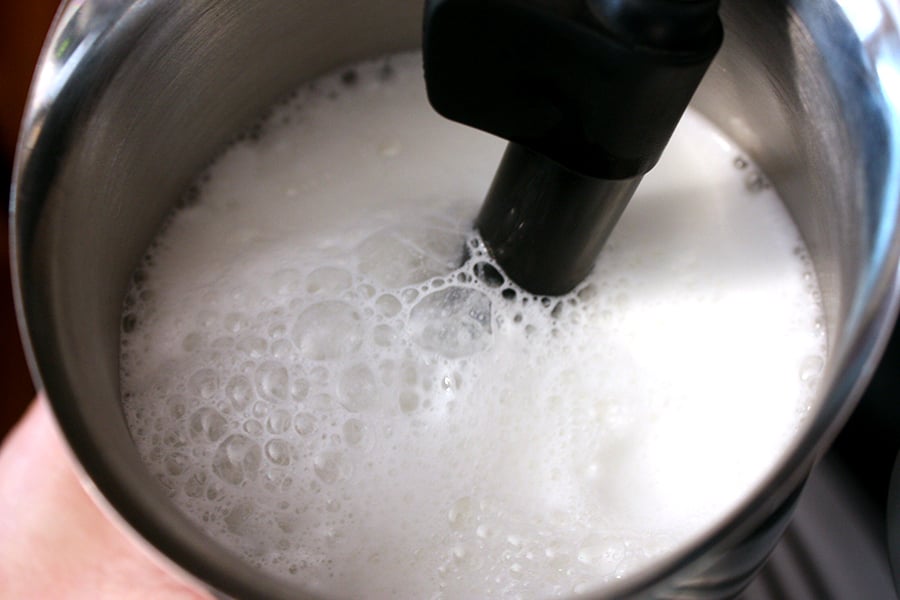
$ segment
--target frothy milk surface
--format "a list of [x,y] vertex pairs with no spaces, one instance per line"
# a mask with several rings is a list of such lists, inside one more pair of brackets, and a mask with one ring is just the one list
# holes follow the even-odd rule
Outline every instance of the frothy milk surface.
[[687,113],[658,168],[644,180],[588,280],[567,297],[546,299],[529,296],[502,278],[470,230],[503,149],[503,142],[436,116],[425,101],[419,55],[400,55],[318,79],[272,114],[253,136],[233,146],[212,166],[151,247],[126,298],[121,352],[123,405],[131,433],[145,461],[178,506],[214,538],[258,567],[338,597],[393,598],[549,597],[584,592],[630,573],[703,531],[733,508],[776,462],[807,414],[825,357],[825,338],[815,279],[799,235],[767,181],[735,147],[697,114]]

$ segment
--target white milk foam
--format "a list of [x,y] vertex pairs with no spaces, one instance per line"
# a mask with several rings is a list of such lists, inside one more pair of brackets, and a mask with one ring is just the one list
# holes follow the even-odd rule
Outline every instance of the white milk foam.
[[[401,55],[316,80],[270,116],[253,137],[234,145],[210,170],[149,251],[126,301],[121,358],[125,414],[139,451],[175,504],[217,540],[261,568],[336,596],[354,598],[550,597],[582,592],[627,575],[721,520],[776,463],[809,411],[825,356],[825,337],[815,278],[803,244],[775,193],[742,153],[697,114],[687,113],[658,168],[645,179],[590,276],[574,293],[561,298],[534,298],[502,279],[469,231],[502,152],[503,142],[436,116],[425,101],[418,55]],[[465,243],[471,258],[459,268]]]

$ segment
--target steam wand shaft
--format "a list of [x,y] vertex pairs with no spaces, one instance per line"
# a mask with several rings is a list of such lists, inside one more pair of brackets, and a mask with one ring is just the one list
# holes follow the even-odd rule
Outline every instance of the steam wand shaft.
[[526,290],[541,295],[559,295],[570,291],[589,274],[601,249],[638,186],[641,177],[613,180],[584,176],[561,165],[526,147],[513,142],[508,145],[476,222],[484,243],[508,276]]
[[645,173],[655,165],[722,41],[722,27],[717,15],[718,0],[426,0],[424,40],[425,77],[431,104],[443,116],[511,140],[476,222],[486,246],[509,277],[526,290],[539,295],[558,295],[570,291],[589,273],[601,249]]

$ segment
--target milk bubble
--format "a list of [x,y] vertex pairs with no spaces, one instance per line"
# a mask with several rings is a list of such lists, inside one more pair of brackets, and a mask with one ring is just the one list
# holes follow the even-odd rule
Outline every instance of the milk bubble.
[[426,295],[410,311],[409,329],[413,338],[423,349],[436,352],[448,358],[458,358],[474,354],[488,346],[491,329],[491,301],[485,294],[477,290],[453,287]]
[[213,369],[201,369],[192,375],[189,381],[188,386],[189,392],[204,399],[208,399],[214,396],[218,390],[219,384],[219,376]]
[[265,448],[265,454],[267,459],[276,465],[285,466],[289,465],[291,461],[291,447],[289,443],[284,440],[275,438],[266,443]]
[[233,407],[239,411],[245,410],[251,403],[255,397],[252,385],[246,377],[240,375],[236,375],[231,377],[226,386],[226,396],[230,401]]
[[254,509],[252,504],[248,503],[241,503],[230,510],[224,518],[224,522],[230,532],[239,535],[246,535],[252,533],[252,527],[251,520],[254,514]]
[[167,414],[168,417],[176,421],[181,419],[186,414],[188,406],[188,402],[186,398],[180,394],[176,394],[168,397],[166,400]]
[[[290,358],[292,350],[291,343],[283,339],[279,339],[271,344],[271,354],[273,358],[280,361],[284,361]],[[278,324],[277,329],[278,333],[270,333],[270,337],[278,337],[286,331],[286,327],[282,324]]]
[[290,381],[289,390],[290,398],[295,402],[300,402],[308,396],[309,390],[309,382],[305,379],[301,377],[295,377]]
[[[295,344],[303,356],[309,359],[321,361],[335,359],[358,348],[361,342],[362,330],[360,313],[349,304],[338,301],[324,301],[308,308],[299,315],[292,331],[292,336]],[[340,331],[340,336],[334,333]]]
[[274,361],[266,361],[258,367],[255,374],[256,390],[260,397],[273,402],[280,402],[287,399],[289,391],[289,375],[286,367],[279,363]]
[[174,476],[180,475],[186,471],[190,465],[190,459],[188,455],[182,452],[175,452],[165,457],[165,469],[168,474]]
[[214,408],[206,406],[198,409],[192,414],[189,420],[189,431],[193,440],[199,442],[216,442],[226,433],[227,425],[225,418],[217,411]]
[[338,384],[340,403],[347,410],[351,412],[360,412],[373,404],[373,399],[376,393],[376,380],[371,368],[364,364],[356,364],[346,369],[341,373]]
[[248,479],[254,479],[257,475],[261,460],[261,451],[258,443],[241,434],[233,434],[226,438],[217,448],[212,465],[213,472],[222,480],[235,485],[240,485]]
[[276,409],[267,416],[266,427],[269,432],[273,434],[281,434],[286,432],[290,429],[291,423],[291,414],[288,410]]
[[364,422],[358,419],[352,418],[346,421],[343,426],[343,440],[350,446],[357,446],[365,439],[368,427]]
[[475,520],[474,510],[475,511],[474,503],[471,497],[466,496],[458,500],[453,504],[448,512],[448,521],[453,529],[459,531],[467,530],[473,527]]
[[256,439],[258,438],[263,434],[264,430],[263,424],[259,421],[255,419],[248,419],[243,422],[242,429],[246,434]]
[[235,347],[237,351],[253,359],[259,359],[265,356],[268,345],[266,341],[262,337],[256,336],[246,336],[238,339]]
[[460,257],[463,240],[462,232],[441,230],[437,228],[401,226],[380,231],[372,235],[359,246],[360,261],[359,265],[360,271],[373,279],[384,288],[397,288],[426,281],[430,278],[444,274],[453,269]]
[[307,412],[301,412],[296,415],[294,419],[294,427],[297,433],[303,436],[311,435],[316,429],[316,420],[315,416]]
[[134,275],[123,312],[120,360],[124,416],[144,462],[176,506],[209,535],[257,568],[329,596],[355,598],[542,598],[594,593],[664,558],[726,516],[771,471],[811,412],[827,363],[827,336],[813,264],[769,180],[750,158],[695,113],[687,112],[657,168],[645,178],[587,280],[561,299],[534,297],[508,279],[471,228],[504,148],[500,141],[436,117],[425,100],[418,55],[400,55],[326,76],[304,88],[257,127],[252,137],[225,152],[197,181]]
[[183,491],[189,498],[196,499],[202,496],[206,488],[206,473],[202,471],[191,474],[184,484]]
[[384,294],[378,298],[376,304],[379,314],[388,317],[392,317],[398,315],[402,309],[402,304],[393,294]]

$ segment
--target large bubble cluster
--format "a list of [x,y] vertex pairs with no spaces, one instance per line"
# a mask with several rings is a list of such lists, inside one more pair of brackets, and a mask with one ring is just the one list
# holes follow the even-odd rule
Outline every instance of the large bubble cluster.
[[[363,502],[346,494],[364,470],[390,481],[400,479],[409,457],[391,458],[432,433],[430,422],[454,423],[460,429],[467,427],[482,398],[503,395],[485,364],[499,367],[491,356],[496,331],[523,344],[559,345],[560,331],[578,320],[591,285],[587,283],[568,297],[550,299],[530,295],[505,278],[472,232],[464,232],[459,223],[425,213],[415,218],[421,227],[382,225],[343,255],[329,259],[313,251],[287,268],[278,267],[253,273],[258,286],[251,294],[224,286],[212,295],[233,300],[228,310],[217,309],[214,302],[187,305],[178,320],[185,324],[173,346],[178,357],[147,377],[139,348],[161,327],[153,277],[135,279],[123,321],[123,378],[131,389],[125,407],[137,442],[158,478],[175,500],[218,536],[234,541],[256,564],[319,577],[329,576],[329,535],[360,525],[360,515],[341,508],[343,502],[365,506],[368,517],[383,499],[375,490]],[[470,533],[485,544],[494,535],[473,525],[489,517],[477,517],[479,508],[447,498],[449,530],[462,533],[461,523],[473,519]],[[453,558],[437,572],[446,575],[463,557],[465,546],[451,543]],[[499,365],[510,375],[542,367],[540,363]],[[434,464],[441,477],[453,477],[463,464]],[[519,561],[542,548],[505,553]],[[140,373],[140,386],[132,381]]]

